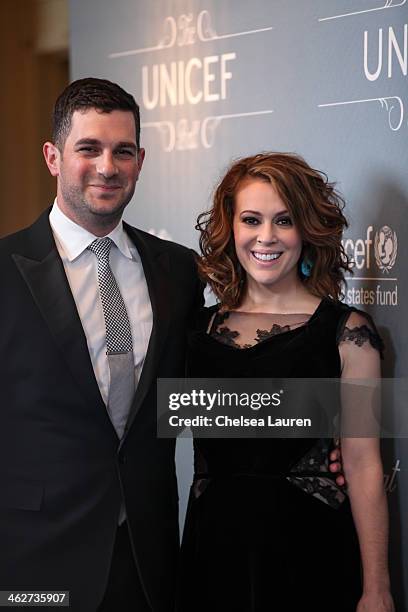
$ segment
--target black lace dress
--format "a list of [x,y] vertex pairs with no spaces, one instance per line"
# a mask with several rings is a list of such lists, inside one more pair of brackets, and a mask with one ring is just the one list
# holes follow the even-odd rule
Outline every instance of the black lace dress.
[[[310,609],[316,612],[354,612],[361,593],[361,574],[359,548],[347,495],[336,485],[328,467],[328,454],[332,447],[331,440],[303,439],[198,439],[194,439],[195,477],[191,492],[183,537],[178,612],[287,612]],[[220,316],[214,308],[206,309],[198,326],[190,335],[187,375],[191,377],[290,377],[307,378],[340,377],[341,369],[338,342],[352,342],[363,358],[366,352],[381,350],[381,343],[370,317],[330,300],[323,300],[313,315],[277,315],[234,312]],[[349,327],[352,312],[358,324]]]

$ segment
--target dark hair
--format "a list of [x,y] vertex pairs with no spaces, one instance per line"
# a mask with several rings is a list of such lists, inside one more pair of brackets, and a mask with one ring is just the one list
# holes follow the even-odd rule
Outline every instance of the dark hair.
[[53,141],[62,152],[67,137],[71,128],[71,122],[73,113],[78,110],[96,109],[105,113],[109,113],[114,110],[120,110],[132,112],[135,120],[136,136],[136,142],[138,149],[140,145],[140,116],[139,107],[132,95],[128,93],[118,85],[108,80],[90,77],[73,81],[60,95],[56,101],[53,116]]
[[299,155],[286,153],[264,153],[234,161],[215,190],[212,209],[199,215],[196,227],[201,233],[199,242],[202,255],[198,263],[200,274],[211,287],[223,307],[234,308],[240,304],[246,284],[246,276],[236,255],[233,231],[234,201],[237,190],[243,181],[251,178],[266,181],[272,184],[287,207],[304,243],[301,258],[307,258],[313,265],[310,276],[305,278],[299,270],[300,276],[310,292],[319,297],[330,297],[337,301],[342,294],[342,286],[345,271],[350,271],[351,267],[341,242],[343,231],[348,225],[342,212],[344,201],[334,188],[334,184],[329,182],[325,174],[312,168]]

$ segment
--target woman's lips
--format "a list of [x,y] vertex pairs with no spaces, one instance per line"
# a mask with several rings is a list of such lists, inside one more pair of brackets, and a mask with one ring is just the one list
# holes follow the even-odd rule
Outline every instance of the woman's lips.
[[251,255],[254,260],[259,264],[264,265],[274,265],[279,259],[283,252],[269,252],[269,253],[257,251],[251,251]]

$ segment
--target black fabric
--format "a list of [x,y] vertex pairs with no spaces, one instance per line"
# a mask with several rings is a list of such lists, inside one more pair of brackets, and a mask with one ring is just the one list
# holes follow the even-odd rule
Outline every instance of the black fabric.
[[2,281],[0,352],[1,369],[0,382],[2,390],[0,444],[0,590],[69,590],[71,612],[95,612],[103,597],[111,561],[121,504],[125,501],[127,517],[138,569],[155,612],[168,612],[173,609],[179,547],[177,487],[174,460],[175,441],[156,438],[156,377],[181,377],[184,373],[187,323],[196,315],[201,295],[192,252],[184,247],[157,238],[125,224],[125,229],[136,246],[142,262],[153,311],[153,328],[145,361],[123,438],[120,442],[108,415],[95,378],[84,332],[54,240],[47,211],[27,229],[0,240],[0,274]]
[[136,612],[151,612],[152,608],[148,605],[138,573],[132,552],[129,536],[128,526],[125,521],[117,530],[108,583],[102,603],[98,608],[98,612]]
[[[289,480],[288,474],[314,448],[326,449],[326,465],[331,446],[314,439],[200,439],[194,441],[196,477],[190,496],[182,547],[182,568],[179,593],[178,612],[230,611],[243,612],[296,611],[309,608],[317,612],[354,612],[361,592],[361,574],[359,549],[348,498],[335,509],[317,497],[312,486],[310,494]],[[202,315],[198,330],[193,330],[190,336],[187,373],[192,377],[340,377],[340,359],[337,344],[339,328],[353,310],[344,305],[324,299],[306,324],[270,337],[249,348],[240,350],[221,342],[205,333],[214,309],[207,309]]]

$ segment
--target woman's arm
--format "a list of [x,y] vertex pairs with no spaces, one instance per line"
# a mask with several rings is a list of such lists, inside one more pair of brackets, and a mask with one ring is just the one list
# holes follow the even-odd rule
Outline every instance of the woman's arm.
[[[359,540],[363,569],[363,595],[357,608],[357,612],[394,612],[394,607],[390,591],[390,584],[388,568],[388,513],[386,496],[383,481],[383,470],[380,452],[379,438],[359,437],[342,437],[342,450],[343,464],[353,516]],[[346,331],[339,345],[339,349],[342,365],[342,380],[355,380],[358,386],[358,381],[375,381],[380,379],[380,356],[367,331],[367,321],[363,316],[357,313],[352,313],[347,323]],[[359,387],[355,387],[360,401],[353,401],[353,393],[348,390],[346,394],[347,405],[343,407],[343,411],[367,410],[368,417],[372,414],[370,406],[361,405]],[[355,330],[366,325],[362,333],[348,333],[347,330]],[[346,419],[350,423],[349,414]]]

